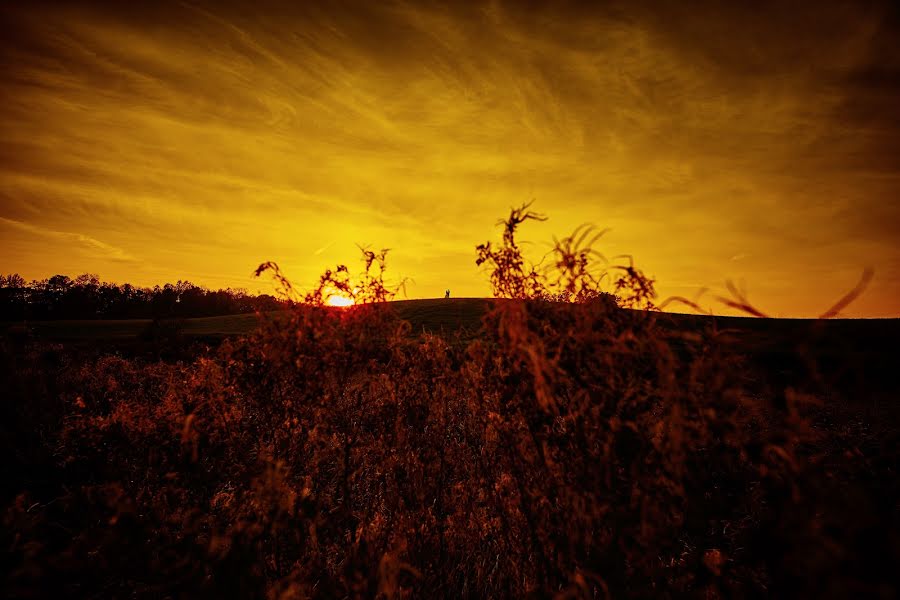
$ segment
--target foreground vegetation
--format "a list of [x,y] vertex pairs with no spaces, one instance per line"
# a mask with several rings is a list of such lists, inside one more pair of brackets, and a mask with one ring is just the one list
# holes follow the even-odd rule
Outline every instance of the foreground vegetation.
[[[419,334],[392,308],[383,275],[385,255],[368,253],[361,278],[352,281],[345,267],[329,271],[287,316],[263,319],[259,329],[185,361],[77,355],[64,348],[4,339],[0,369],[10,392],[3,406],[3,444],[12,475],[3,480],[5,596],[150,597],[616,597],[894,596],[898,547],[897,428],[876,427],[811,369],[808,380],[785,386],[747,361],[726,332],[714,327],[677,328],[654,310],[653,283],[631,264],[591,271],[591,237],[583,231],[558,242],[553,266],[545,272],[524,261],[515,240],[516,227],[532,216],[523,206],[506,220],[502,244],[479,246],[479,262],[489,267],[495,293],[509,300],[492,303],[476,336]],[[343,311],[322,306],[325,293],[354,293],[359,306]],[[275,265],[267,264],[289,295],[295,293]]]

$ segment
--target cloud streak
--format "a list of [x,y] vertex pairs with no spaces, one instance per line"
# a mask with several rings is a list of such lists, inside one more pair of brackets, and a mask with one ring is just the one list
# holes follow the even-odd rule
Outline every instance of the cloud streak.
[[48,240],[62,242],[64,247],[71,245],[75,245],[92,254],[112,261],[129,263],[136,262],[136,258],[122,249],[81,233],[52,230],[35,225],[0,216],[0,224],[26,233],[38,238],[43,238],[42,242]]

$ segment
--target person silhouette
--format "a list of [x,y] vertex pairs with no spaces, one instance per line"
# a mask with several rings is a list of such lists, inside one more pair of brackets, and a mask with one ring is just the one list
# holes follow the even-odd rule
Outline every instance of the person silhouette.
[[450,297],[450,291],[448,288],[445,292],[445,299],[449,299]]

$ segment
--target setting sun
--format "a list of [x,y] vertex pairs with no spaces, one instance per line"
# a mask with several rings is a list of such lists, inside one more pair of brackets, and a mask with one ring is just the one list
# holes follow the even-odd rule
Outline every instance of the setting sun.
[[333,295],[328,298],[327,303],[329,306],[336,307],[348,307],[354,305],[355,303],[353,299],[345,296]]

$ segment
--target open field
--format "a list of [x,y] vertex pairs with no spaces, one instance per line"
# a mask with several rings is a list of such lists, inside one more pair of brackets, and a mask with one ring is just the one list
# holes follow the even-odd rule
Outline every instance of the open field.
[[[92,341],[137,339],[151,324],[151,319],[99,320],[75,320],[31,321],[24,323],[0,323],[0,333],[11,334],[27,331],[37,339],[49,341]],[[443,331],[449,333],[462,329],[477,330],[484,313],[492,301],[485,299],[429,299],[397,301],[391,303],[400,317],[410,322],[414,331],[419,332],[423,330],[436,333]],[[259,324],[259,317],[256,313],[213,317],[178,319],[179,329],[183,335],[208,337],[242,335],[250,332]],[[265,313],[264,318],[279,318],[278,313]]]
[[[851,350],[858,352],[883,352],[896,345],[900,331],[900,319],[833,319],[825,321],[810,319],[769,319],[750,317],[731,317],[668,313],[660,313],[660,319],[673,327],[692,330],[714,323],[720,330],[732,330],[751,345],[776,349],[796,341],[816,342],[823,351],[840,352]],[[456,298],[448,299],[399,300],[390,303],[400,318],[410,322],[413,332],[452,333],[461,330],[477,331],[486,311],[499,300],[480,298]],[[100,340],[137,338],[153,321],[149,319],[126,320],[71,320],[11,322],[0,323],[0,333],[8,335],[26,330],[38,339],[54,341]],[[184,335],[209,336],[243,335],[251,332],[260,322],[256,313],[225,316],[179,319],[179,328]],[[279,318],[278,313],[264,313],[265,318]]]
[[[808,319],[766,319],[750,317],[712,317],[704,315],[661,313],[658,318],[663,325],[677,331],[696,331],[712,326],[733,336],[736,347],[762,361],[771,372],[803,368],[800,362],[806,357],[835,374],[854,379],[855,384],[864,387],[868,385],[890,386],[895,367],[900,361],[900,319],[835,319],[824,321]],[[389,303],[400,318],[409,322],[413,333],[460,334],[465,340],[476,336],[486,311],[499,300],[479,298],[402,300]],[[0,335],[21,335],[26,330],[37,340],[68,343],[110,345],[127,344],[145,336],[153,321],[149,319],[120,320],[36,321],[24,323],[0,323]],[[177,332],[189,339],[194,338],[213,343],[225,337],[250,334],[259,324],[260,316],[255,313],[214,317],[181,319],[177,321]],[[283,319],[286,315],[275,312],[262,315],[262,319]]]
[[[33,321],[24,323],[5,323],[1,326],[6,334],[22,334],[26,331],[37,339],[49,341],[70,342],[137,339],[152,323],[152,319],[130,319],[128,320],[75,320]],[[219,317],[195,318],[178,320],[182,334],[194,336],[219,336],[240,335],[248,333],[256,327],[259,318],[254,314],[244,314]]]

